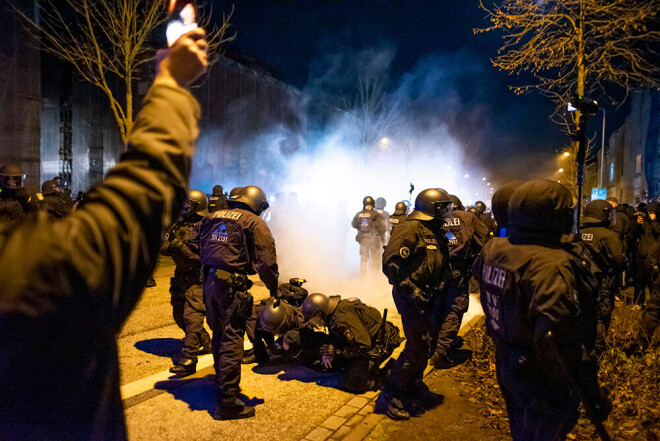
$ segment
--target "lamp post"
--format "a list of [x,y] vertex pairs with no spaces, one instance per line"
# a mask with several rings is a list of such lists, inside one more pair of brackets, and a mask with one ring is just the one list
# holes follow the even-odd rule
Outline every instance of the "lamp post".
[[599,107],[598,110],[602,110],[603,114],[602,125],[602,134],[600,158],[600,164],[599,183],[598,187],[603,189],[603,184],[604,178],[603,180],[604,168],[604,157],[605,135],[606,113],[605,108]]

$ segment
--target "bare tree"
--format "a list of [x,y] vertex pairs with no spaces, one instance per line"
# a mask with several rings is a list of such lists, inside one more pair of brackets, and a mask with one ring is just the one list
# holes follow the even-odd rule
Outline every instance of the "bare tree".
[[[621,87],[627,95],[631,89],[641,86],[660,86],[660,67],[653,60],[653,52],[649,47],[660,40],[660,32],[658,26],[658,0],[503,0],[489,8],[480,2],[481,8],[487,13],[492,25],[483,29],[476,29],[475,33],[498,30],[504,33],[504,43],[492,61],[493,65],[512,74],[526,74],[532,77],[531,83],[511,87],[518,94],[533,90],[537,90],[553,99],[557,106],[554,116],[562,123],[567,123],[562,112],[571,94],[604,96],[607,83]],[[581,116],[579,112],[573,112],[573,122],[578,124]],[[565,126],[570,131],[570,124]]]
[[344,96],[340,105],[340,110],[350,118],[357,129],[360,145],[365,153],[386,135],[388,131],[400,116],[401,106],[399,101],[389,101],[385,90],[385,80],[375,76],[359,76],[356,94],[352,99]]
[[[149,39],[153,31],[166,20],[165,2],[158,0],[43,0],[37,5],[40,20],[35,21],[17,8],[13,9],[22,17],[26,28],[41,44],[44,50],[72,65],[84,80],[100,88],[109,99],[110,106],[125,145],[134,123],[133,92],[136,81],[148,72],[145,65],[155,58],[155,48],[150,45]],[[218,49],[221,43],[231,40],[234,36],[226,36],[230,16],[223,16],[223,22],[218,26],[209,27],[209,16],[198,17],[198,22],[207,29],[210,53]],[[110,87],[112,77],[119,78],[122,89],[119,94]]]

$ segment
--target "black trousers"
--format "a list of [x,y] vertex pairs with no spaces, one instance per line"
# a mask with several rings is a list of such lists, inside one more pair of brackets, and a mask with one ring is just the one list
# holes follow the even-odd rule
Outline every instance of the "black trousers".
[[643,305],[646,294],[646,288],[650,287],[651,281],[650,273],[646,259],[638,256],[635,256],[635,267],[634,290],[633,302],[637,305]]
[[227,405],[234,406],[240,392],[241,366],[243,355],[246,326],[246,318],[241,316],[238,312],[241,307],[240,295],[245,293],[238,293],[223,280],[218,279],[213,275],[208,275],[203,285],[207,312],[207,319],[213,333],[212,344],[216,376],[215,381],[221,395],[219,402],[220,406]]
[[642,347],[646,347],[651,341],[656,328],[660,325],[660,271],[655,270],[649,299],[643,312],[640,324],[639,339]]
[[401,398],[408,393],[413,391],[416,383],[422,381],[424,372],[431,354],[430,350],[436,346],[440,323],[440,306],[443,299],[439,293],[433,296],[431,301],[425,308],[423,312],[412,302],[408,293],[399,291],[398,287],[393,288],[393,298],[398,311],[401,316],[403,328],[406,339],[405,346],[394,365],[389,379],[384,391],[397,398]]
[[437,341],[435,352],[444,355],[449,351],[450,347],[457,335],[461,325],[463,317],[469,306],[468,281],[468,273],[467,268],[460,267],[453,270],[447,286],[447,293],[440,305],[438,319],[441,320],[441,324]]
[[201,346],[210,346],[211,342],[211,338],[204,327],[205,311],[205,307],[202,287],[199,283],[199,271],[197,269],[190,271],[183,271],[175,270],[175,275],[171,280],[170,286],[171,302],[173,309],[173,317],[176,323],[185,333],[182,356],[188,358],[195,359]]
[[382,254],[383,252],[382,243],[379,236],[375,234],[366,234],[359,240],[361,261],[360,266],[361,277],[365,277],[367,274],[367,268],[370,267],[370,270],[374,272],[379,272],[382,264]]
[[272,345],[275,341],[274,335],[261,329],[259,322],[259,315],[264,306],[265,302],[262,301],[258,304],[253,305],[251,317],[246,320],[246,333],[250,342],[253,344],[253,349],[255,357],[259,360],[269,356],[266,349],[267,345]]

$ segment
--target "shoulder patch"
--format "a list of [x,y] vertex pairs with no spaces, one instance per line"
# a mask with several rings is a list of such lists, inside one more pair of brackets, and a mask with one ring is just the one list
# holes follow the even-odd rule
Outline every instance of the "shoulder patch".
[[400,256],[405,259],[406,258],[410,255],[410,249],[407,247],[405,246],[400,248],[399,253]]
[[353,335],[349,329],[346,329],[344,332],[344,336],[347,340],[352,341],[354,340],[354,336]]

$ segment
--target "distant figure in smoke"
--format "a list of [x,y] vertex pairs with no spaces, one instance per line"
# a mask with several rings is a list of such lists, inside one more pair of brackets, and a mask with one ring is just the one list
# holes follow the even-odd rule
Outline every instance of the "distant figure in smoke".
[[387,204],[386,200],[382,197],[378,197],[376,200],[375,205],[375,210],[380,214],[381,214],[386,222],[389,220],[390,215],[385,209],[385,208]]
[[376,272],[379,270],[382,253],[382,248],[386,235],[386,223],[382,216],[374,209],[375,205],[375,200],[370,196],[363,198],[363,209],[355,215],[351,223],[352,227],[358,230],[356,240],[360,245],[360,253],[361,259],[360,270],[362,279],[367,276],[367,267],[370,259],[372,269]]
[[475,207],[479,213],[477,217],[488,227],[490,233],[492,233],[495,229],[496,224],[495,223],[493,217],[491,213],[486,211],[487,207],[483,201],[478,201],[475,203]]
[[223,185],[215,185],[213,188],[211,197],[208,198],[208,212],[211,213],[219,210],[228,208],[227,201],[227,196],[224,192]]
[[407,216],[407,206],[405,202],[398,202],[395,207],[395,212],[390,216],[388,220],[389,228],[389,234],[391,234],[393,228],[403,222]]

